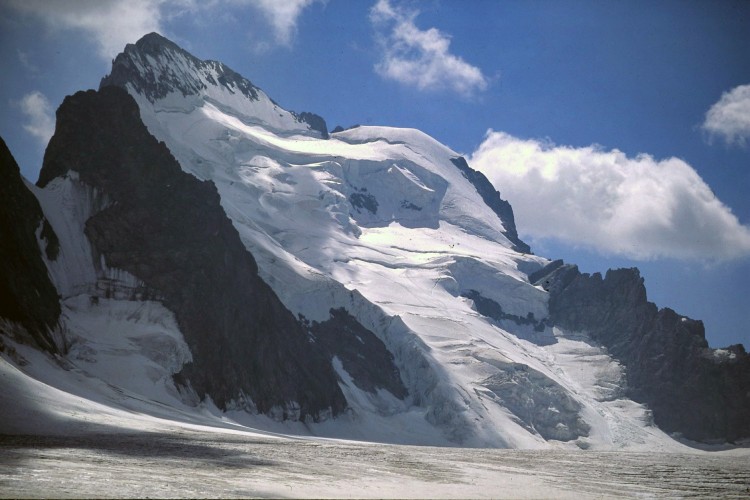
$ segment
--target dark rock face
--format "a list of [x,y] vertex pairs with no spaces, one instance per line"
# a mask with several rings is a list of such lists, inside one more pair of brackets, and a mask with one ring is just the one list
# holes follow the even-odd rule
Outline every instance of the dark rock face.
[[511,314],[504,311],[501,305],[492,299],[483,296],[475,290],[469,290],[461,293],[461,296],[471,299],[477,312],[486,317],[492,320],[501,326],[503,322],[509,321],[521,326],[526,326],[530,327],[527,332],[523,332],[522,329],[517,329],[514,333],[517,337],[525,339],[538,345],[551,345],[557,343],[557,339],[547,328],[547,319],[537,319],[531,311],[526,317]]
[[503,223],[505,230],[505,235],[510,241],[514,243],[514,249],[519,252],[526,253],[530,253],[530,247],[518,237],[517,231],[514,218],[513,210],[509,202],[501,198],[500,194],[483,174],[471,168],[463,157],[451,158],[451,162],[462,172],[463,176],[473,184],[477,192],[482,198],[485,203],[493,210]]
[[[180,92],[183,96],[196,95],[206,88],[206,83],[200,79],[199,75],[204,76],[210,84],[224,86],[232,92],[239,91],[248,98],[254,100],[258,99],[257,88],[252,83],[223,64],[216,61],[202,61],[157,33],[149,33],[133,44],[128,44],[123,53],[118,54],[113,63],[112,72],[101,80],[100,88],[107,86],[118,86],[124,88],[129,82],[137,92],[145,96],[152,102],[176,91]],[[189,62],[188,72],[178,64],[170,65],[179,58],[183,58]],[[156,66],[147,60],[148,57],[161,61],[162,65]],[[219,74],[218,79],[213,76],[214,71]]]
[[732,441],[750,436],[750,358],[740,344],[721,350],[709,349],[702,322],[684,317],[667,308],[660,310],[647,300],[645,287],[637,269],[609,270],[604,278],[598,273],[593,275],[581,274],[576,267],[555,262],[534,276],[534,282],[543,285],[550,293],[550,321],[571,330],[587,332],[627,368],[628,396],[647,405],[652,409],[655,423],[668,432],[678,432],[687,438],[700,441],[718,439]]
[[398,398],[403,399],[408,393],[402,382],[399,371],[395,365],[393,356],[387,349],[384,343],[362,325],[343,308],[330,310],[331,318],[323,322],[313,322],[309,325],[309,329],[316,341],[331,357],[335,356],[339,358],[343,367],[352,378],[356,386],[362,390],[372,393],[376,393],[377,389],[385,389]]
[[241,243],[239,235],[223,211],[215,186],[184,173],[166,146],[148,133],[134,99],[119,87],[105,87],[98,91],[81,92],[65,99],[57,113],[57,128],[45,155],[39,185],[70,170],[78,171],[80,180],[108,196],[109,206],[86,221],[85,232],[96,252],[105,256],[108,266],[126,270],[144,282],[150,296],[159,298],[174,314],[194,357],[192,362],[175,379],[188,384],[202,397],[209,395],[219,407],[250,398],[259,412],[281,411],[283,418],[316,419],[324,411],[340,412],[347,405],[328,359],[310,340],[301,325],[257,274],[256,262]]
[[[349,195],[349,200],[351,204],[357,211],[361,213],[360,209],[364,209],[373,214],[376,214],[379,206],[379,204],[375,196],[369,193],[363,192],[355,192]],[[362,189],[366,192],[366,187]]]
[[500,304],[493,300],[485,297],[475,290],[469,290],[461,294],[462,296],[470,299],[474,302],[477,312],[481,314],[497,321],[509,320],[519,325],[531,325],[537,328],[544,329],[544,323],[537,320],[531,312],[525,317],[510,314],[505,312]]
[[314,113],[306,112],[299,113],[301,114],[294,113],[295,117],[300,121],[308,124],[312,130],[318,131],[321,135],[322,138],[327,139],[329,138],[328,128],[324,118]]
[[407,209],[417,211],[422,211],[423,207],[417,205],[407,200],[402,200],[401,205],[401,207]]
[[45,242],[47,258],[55,259],[60,246],[57,237],[47,221],[37,200],[24,183],[19,168],[4,142],[0,137],[0,263],[0,317],[22,325],[31,338],[21,340],[31,341],[43,349],[54,353],[59,351],[50,332],[57,327],[61,311],[58,294],[48,275],[47,269],[43,261],[36,234],[41,224],[41,237]]

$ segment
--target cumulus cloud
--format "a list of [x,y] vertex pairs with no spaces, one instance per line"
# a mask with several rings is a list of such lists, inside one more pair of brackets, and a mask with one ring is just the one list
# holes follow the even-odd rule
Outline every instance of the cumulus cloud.
[[447,89],[465,96],[470,96],[487,88],[488,80],[479,68],[468,63],[450,52],[451,37],[435,28],[421,30],[416,26],[414,21],[419,12],[406,10],[392,5],[388,0],[379,0],[370,10],[370,19],[377,31],[378,41],[383,52],[381,60],[376,64],[375,71],[383,77],[423,90],[440,90]]
[[741,224],[731,210],[716,197],[708,186],[690,165],[677,158],[657,160],[647,154],[632,158],[617,150],[606,151],[596,146],[577,148],[556,145],[535,140],[522,140],[501,132],[489,130],[483,142],[470,158],[471,165],[485,174],[514,208],[520,232],[533,238],[551,238],[573,245],[640,260],[667,257],[689,260],[717,261],[734,259],[750,255],[750,228]]
[[26,131],[35,137],[44,145],[48,143],[55,130],[55,122],[53,109],[48,99],[40,91],[32,91],[24,96],[17,103],[28,121],[22,126]]
[[713,105],[707,112],[702,128],[711,135],[723,138],[727,144],[745,146],[750,138],[750,84],[739,86],[723,94],[718,102]]
[[106,60],[111,59],[122,50],[127,43],[131,43],[147,33],[160,30],[160,24],[162,17],[160,7],[164,2],[156,0],[57,0],[53,1],[43,0],[9,0],[8,5],[18,10],[41,18],[50,28],[79,30],[85,33],[96,43],[100,56]]
[[296,30],[298,19],[304,9],[316,2],[318,0],[246,0],[246,3],[253,5],[259,9],[272,25],[278,43],[285,45],[289,45]]
[[216,0],[203,2],[195,0],[44,0],[6,0],[6,5],[39,18],[51,29],[83,31],[96,45],[100,56],[107,62],[121,52],[127,43],[133,43],[144,35],[151,32],[164,32],[164,22],[186,12],[212,19],[214,14],[222,13],[230,7],[250,7],[258,10],[270,24],[277,42],[286,45],[290,44],[296,29],[298,19],[304,9],[319,0]]

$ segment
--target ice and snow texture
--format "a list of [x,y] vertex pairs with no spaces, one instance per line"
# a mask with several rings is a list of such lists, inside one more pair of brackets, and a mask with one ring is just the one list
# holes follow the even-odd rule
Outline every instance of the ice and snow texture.
[[[208,400],[200,404],[176,392],[170,376],[191,358],[171,313],[156,302],[134,302],[142,283],[127,273],[111,268],[93,253],[82,231],[87,218],[108,205],[108,200],[70,175],[34,191],[60,240],[60,257],[46,264],[64,302],[64,325],[72,344],[68,372],[40,371],[31,362],[25,370],[67,392],[126,409],[135,404],[141,412],[226,426],[248,426],[282,432],[397,443],[522,448],[576,447],[682,450],[682,446],[654,427],[647,408],[623,398],[623,369],[588,338],[539,324],[547,315],[547,292],[528,283],[527,275],[548,263],[546,259],[514,251],[501,222],[451,160],[459,155],[418,130],[360,126],[321,140],[258,90],[251,96],[207,83],[216,65],[203,64],[194,79],[207,84],[195,94],[169,93],[152,100],[128,86],[151,133],[167,144],[185,171],[216,184],[224,209],[258,263],[260,273],[290,310],[312,321],[327,321],[330,309],[343,307],[384,342],[393,354],[409,396],[402,402],[384,390],[366,394],[355,386],[340,361],[333,360],[352,411],[336,419],[312,425],[284,422],[235,410],[220,415]],[[500,307],[507,319],[500,321],[480,315],[471,295],[475,293]],[[190,80],[193,60],[176,53],[166,71]],[[535,318],[535,326],[511,318]],[[67,411],[65,419],[76,421],[75,411]]]
[[[527,274],[548,262],[544,258],[516,253],[503,234],[504,226],[451,161],[458,154],[417,130],[359,126],[323,140],[294,130],[269,127],[231,107],[218,106],[213,98],[193,99],[190,106],[174,104],[175,94],[153,104],[131,88],[150,132],[167,144],[185,171],[216,183],[225,210],[259,264],[260,273],[292,311],[314,321],[326,320],[330,307],[344,307],[383,340],[393,354],[410,395],[403,405],[394,405],[392,396],[358,394],[341,366],[337,366],[354,414],[310,428],[315,434],[406,442],[533,448],[568,445],[586,448],[637,447],[680,447],[651,424],[648,410],[619,396],[624,382],[619,367],[599,347],[559,330],[544,333],[554,340],[545,346],[524,340],[529,326],[495,322],[479,314],[465,292],[473,290],[498,303],[508,315],[541,319],[547,317],[547,293],[529,284]],[[381,432],[376,424],[385,419],[394,423],[389,432]],[[546,415],[544,423],[535,417],[540,411]],[[241,414],[232,417],[248,422]]]
[[4,497],[50,496],[69,497],[202,497],[387,498],[568,498],[573,499],[638,497],[655,498],[700,497],[740,498],[747,495],[750,482],[747,454],[725,453],[710,455],[543,451],[444,449],[358,444],[326,441],[286,440],[226,433],[220,435],[174,430],[169,434],[103,435],[69,438],[16,437],[0,441],[0,478]]

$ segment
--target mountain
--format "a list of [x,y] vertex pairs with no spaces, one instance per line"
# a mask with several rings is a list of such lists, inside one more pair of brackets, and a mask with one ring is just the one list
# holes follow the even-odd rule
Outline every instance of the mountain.
[[258,87],[220,62],[200,60],[167,39],[155,33],[145,36],[133,45],[129,45],[114,59],[111,73],[102,80],[100,86],[117,86],[126,88],[134,95],[145,99],[154,106],[165,111],[188,110],[194,107],[201,107],[205,101],[221,109],[230,110],[245,121],[259,124],[272,131],[301,133],[324,138],[328,137],[327,126],[322,117],[309,112],[296,113],[287,111],[276,104]]
[[[27,361],[23,373],[69,392],[131,411],[223,425],[229,422],[287,432],[418,444],[534,448],[548,447],[682,449],[666,432],[697,440],[737,440],[750,437],[750,361],[742,346],[710,350],[700,323],[649,303],[638,270],[610,271],[605,278],[581,274],[576,267],[534,255],[518,235],[511,206],[461,155],[417,130],[364,126],[328,133],[320,115],[285,111],[259,88],[221,63],[199,60],[159,34],[149,34],[118,55],[98,91],[79,92],[62,102],[37,186],[14,184],[26,202],[3,198],[2,209],[26,234],[6,241],[9,255],[32,255],[33,285],[57,290],[42,302],[51,312],[37,329],[37,338],[56,330],[65,340],[35,344],[58,358],[49,369],[22,339],[5,337]],[[41,303],[24,301],[24,315],[3,316],[21,325]],[[10,289],[9,296],[24,299],[30,291]]]
[[[99,92],[89,91],[66,98],[57,113],[60,130],[49,143],[39,181],[40,188],[73,173],[78,183],[108,198],[85,222],[84,233],[91,245],[95,261],[98,255],[106,265],[134,275],[138,284],[130,291],[132,299],[156,298],[173,312],[194,358],[177,375],[203,398],[208,394],[219,407],[239,398],[249,398],[258,411],[267,412],[276,407],[316,419],[322,410],[331,410],[335,416],[346,405],[329,362],[320,351],[311,346],[305,331],[257,274],[256,262],[243,246],[237,232],[222,209],[214,184],[200,181],[183,172],[165,145],[149,134],[139,117],[139,110],[132,98],[119,87],[105,87]],[[259,378],[266,382],[262,385],[254,383]],[[288,407],[291,401],[299,407]]]

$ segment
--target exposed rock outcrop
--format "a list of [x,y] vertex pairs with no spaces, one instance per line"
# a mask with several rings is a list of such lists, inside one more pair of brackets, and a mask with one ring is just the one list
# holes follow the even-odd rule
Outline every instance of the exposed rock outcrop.
[[509,202],[501,198],[500,194],[486,177],[482,173],[471,168],[463,157],[451,158],[451,162],[461,171],[463,175],[474,187],[483,200],[495,213],[503,223],[505,230],[505,235],[514,245],[514,249],[519,252],[526,253],[531,253],[529,245],[524,242],[519,238],[516,227],[513,210]]
[[[125,87],[129,82],[137,92],[145,96],[152,102],[165,97],[172,92],[178,92],[185,96],[198,94],[207,87],[206,79],[209,84],[224,86],[233,92],[238,89],[247,99],[258,100],[258,89],[251,82],[218,61],[202,61],[169,40],[156,33],[149,33],[133,44],[128,44],[123,52],[114,59],[111,73],[101,80],[100,87],[111,86]],[[148,57],[159,59],[164,57],[171,62],[180,57],[189,62],[188,68],[177,64],[173,66],[158,66],[159,72]],[[149,67],[149,72],[143,69]],[[193,69],[197,70],[198,74],[194,73]],[[214,73],[219,74],[215,79]]]
[[58,239],[51,226],[47,221],[37,200],[24,183],[19,168],[4,141],[0,139],[0,317],[22,326],[24,331],[14,331],[28,337],[20,340],[30,341],[49,352],[58,352],[61,346],[56,343],[53,331],[59,327],[58,321],[61,311],[58,294],[48,275],[43,259],[37,234],[43,241],[47,258],[52,259],[56,258],[59,247]]
[[47,149],[39,182],[40,186],[72,169],[78,173],[80,181],[107,195],[109,205],[86,221],[85,232],[96,252],[105,257],[108,267],[122,269],[137,277],[174,314],[194,357],[175,379],[191,386],[201,397],[209,395],[220,408],[242,400],[262,413],[270,412],[282,418],[316,419],[330,410],[335,415],[347,406],[330,362],[308,336],[302,326],[258,275],[255,261],[242,244],[236,230],[224,212],[215,186],[209,181],[200,181],[183,171],[166,146],[150,135],[140,118],[139,108],[133,98],[120,87],[105,87],[98,91],[81,92],[66,98],[58,111],[56,132]]
[[378,389],[385,389],[398,398],[403,399],[408,393],[402,382],[399,371],[395,364],[393,355],[388,351],[384,343],[372,332],[368,330],[343,308],[330,310],[330,318],[322,322],[313,321],[309,326],[310,331],[318,343],[331,357],[336,356],[341,360],[343,368],[348,372],[356,386],[362,390],[372,393],[376,393]]
[[301,113],[293,113],[299,120],[308,124],[312,130],[318,131],[323,139],[328,139],[329,135],[326,122],[324,118],[314,113],[308,112],[303,112]]
[[609,270],[604,278],[598,273],[592,275],[579,273],[578,267],[555,261],[532,277],[534,283],[540,284],[550,292],[549,310],[551,322],[570,330],[587,332],[591,338],[605,346],[626,368],[629,397],[648,405],[653,411],[655,423],[665,431],[680,433],[687,438],[695,440],[734,440],[750,437],[750,358],[741,345],[720,349],[710,349],[706,340],[703,323],[680,315],[668,308],[660,309],[647,300],[645,287],[637,269]]

